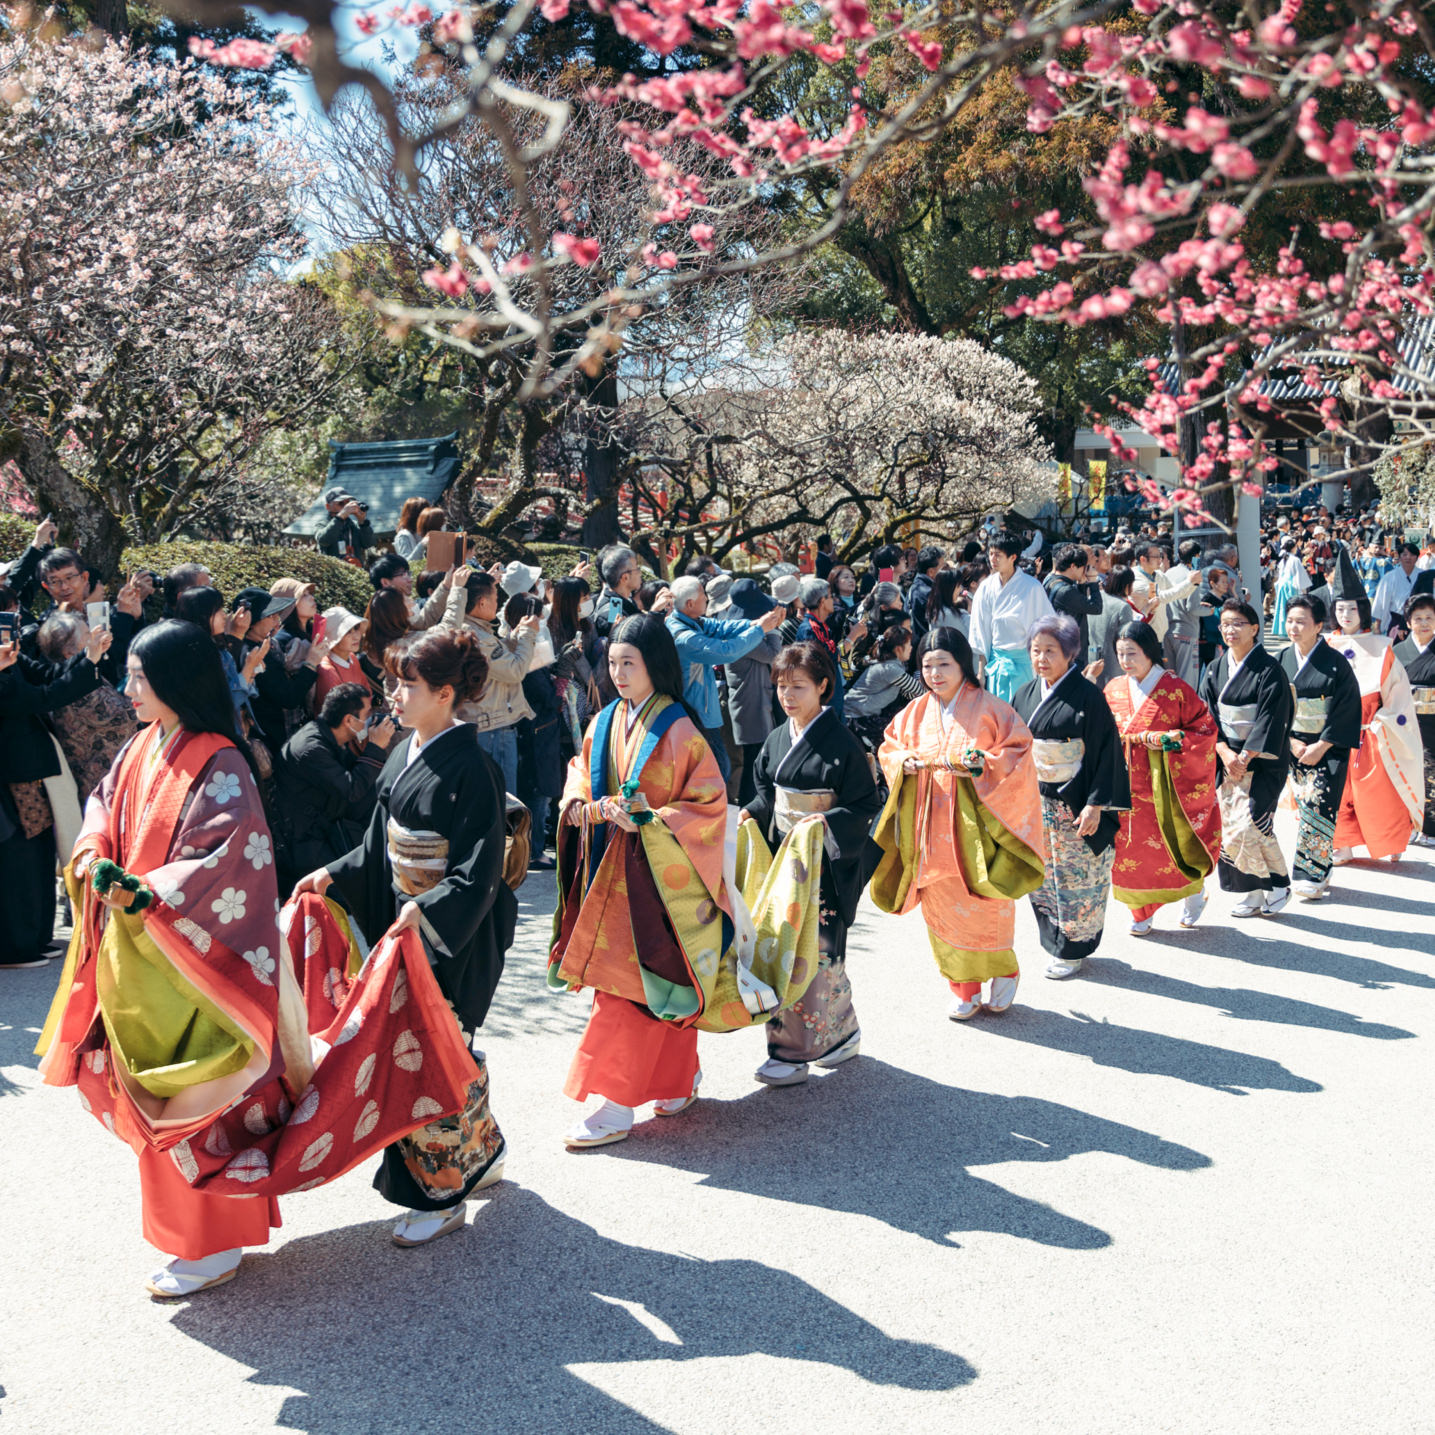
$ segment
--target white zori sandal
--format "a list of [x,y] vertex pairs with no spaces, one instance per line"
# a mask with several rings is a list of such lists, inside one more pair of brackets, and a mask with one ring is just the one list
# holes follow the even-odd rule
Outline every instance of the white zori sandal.
[[626,1139],[632,1128],[634,1113],[632,1108],[605,1099],[600,1106],[585,1115],[565,1134],[564,1142],[568,1149],[577,1150],[610,1144]]
[[153,1297],[163,1300],[182,1299],[233,1280],[237,1274],[244,1248],[233,1248],[195,1260],[172,1259],[153,1274],[145,1286]]
[[460,1202],[452,1207],[429,1211],[412,1210],[407,1212],[396,1221],[392,1234],[393,1243],[401,1247],[410,1248],[427,1244],[445,1235],[463,1228],[466,1223],[467,1202]]
[[689,1108],[698,1098],[698,1090],[702,1077],[700,1069],[695,1075],[691,1094],[685,1098],[677,1098],[654,1102],[654,1115],[662,1117],[668,1117],[677,1115]]

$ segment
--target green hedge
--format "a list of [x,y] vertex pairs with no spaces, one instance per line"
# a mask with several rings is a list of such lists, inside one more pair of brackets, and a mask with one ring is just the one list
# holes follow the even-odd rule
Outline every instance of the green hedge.
[[121,556],[121,569],[126,575],[141,567],[161,573],[187,562],[201,563],[210,570],[213,583],[229,602],[242,587],[257,586],[267,590],[276,579],[291,577],[315,584],[321,608],[342,605],[362,615],[373,592],[366,571],[309,549],[284,547],[276,548],[182,540],[173,542],[130,547]]
[[19,558],[32,541],[37,521],[23,518],[19,515],[6,511],[0,513],[0,562],[10,562]]

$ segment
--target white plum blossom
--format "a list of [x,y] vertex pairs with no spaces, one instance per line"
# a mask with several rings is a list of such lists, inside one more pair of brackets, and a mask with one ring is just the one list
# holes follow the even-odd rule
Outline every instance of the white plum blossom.
[[225,772],[216,772],[204,790],[206,796],[210,797],[218,804],[223,805],[239,797],[241,790],[240,780],[237,774]]
[[226,887],[218,898],[211,903],[211,910],[215,912],[222,924],[243,920],[246,914],[247,892],[231,887]]
[[273,985],[273,977],[276,967],[276,962],[266,946],[261,946],[256,949],[242,953],[243,960],[248,963],[256,979],[265,985]]
[[271,839],[267,834],[251,833],[248,837],[244,851],[244,856],[257,871],[273,861],[271,849]]

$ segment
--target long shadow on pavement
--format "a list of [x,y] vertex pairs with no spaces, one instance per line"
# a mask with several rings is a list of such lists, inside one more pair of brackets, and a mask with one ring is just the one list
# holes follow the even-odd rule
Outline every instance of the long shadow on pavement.
[[1066,1249],[1099,1249],[1112,1243],[1107,1232],[971,1174],[968,1167],[1019,1161],[1054,1162],[1081,1153],[1106,1152],[1169,1170],[1193,1171],[1211,1165],[1207,1156],[1147,1132],[1044,1099],[1002,1096],[945,1085],[869,1058],[859,1058],[798,1087],[757,1091],[734,1102],[700,1102],[679,1122],[642,1123],[628,1141],[606,1150],[618,1158],[656,1161],[700,1174],[708,1186],[864,1216],[948,1247],[962,1231],[994,1232]]
[[1089,1058],[1094,1064],[1146,1075],[1164,1076],[1240,1096],[1258,1089],[1311,1093],[1324,1089],[1319,1084],[1296,1075],[1274,1060],[1158,1033],[1127,1027],[1077,1013],[1069,1015],[1020,1005],[991,1020],[980,1018],[982,1034],[994,1034]]
[[[1274,938],[1225,938],[1220,928],[1202,929],[1199,949],[1204,955],[1245,962],[1249,965],[1325,976],[1375,991],[1401,986],[1435,989],[1435,976],[1323,947]],[[1195,933],[1155,932],[1143,940],[1176,950],[1196,948]],[[1291,919],[1283,915],[1277,922],[1328,928],[1330,936],[1352,939],[1350,928],[1297,914]]]
[[1236,1019],[1306,1027],[1384,1040],[1412,1038],[1415,1033],[1396,1027],[1364,1021],[1354,1013],[1251,989],[1210,987],[1140,968],[1118,960],[1095,957],[1086,961],[1083,975],[1110,980],[1113,985],[1168,999],[1210,1006]]
[[[370,1432],[447,1435],[456,1430],[619,1432],[644,1435],[665,1429],[571,1373],[572,1365],[691,1359],[761,1354],[840,1367],[874,1384],[920,1391],[948,1391],[976,1378],[970,1363],[940,1347],[890,1337],[809,1284],[758,1259],[704,1260],[637,1247],[606,1238],[523,1188],[501,1184],[465,1233],[443,1239],[431,1250],[400,1251],[387,1240],[388,1224],[370,1223],[294,1241],[272,1255],[247,1255],[239,1281],[180,1309],[173,1322],[176,1329],[255,1370],[254,1382],[297,1389],[284,1403],[278,1424],[318,1435],[366,1435]],[[735,1246],[762,1250],[762,1233],[734,1232]],[[734,1411],[752,1394],[732,1371]]]

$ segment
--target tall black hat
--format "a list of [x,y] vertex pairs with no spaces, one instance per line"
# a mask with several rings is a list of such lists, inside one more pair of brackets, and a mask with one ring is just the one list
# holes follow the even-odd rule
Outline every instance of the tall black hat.
[[1335,570],[1329,582],[1333,602],[1358,600],[1368,598],[1367,593],[1356,572],[1345,544],[1339,543],[1338,547]]

